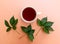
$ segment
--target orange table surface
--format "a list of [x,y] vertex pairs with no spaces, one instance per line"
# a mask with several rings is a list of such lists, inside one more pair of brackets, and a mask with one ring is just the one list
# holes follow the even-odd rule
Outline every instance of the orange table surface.
[[[60,44],[60,0],[0,0],[0,44]],[[27,37],[28,36],[22,37],[24,38],[19,39],[20,36],[24,35],[24,34],[21,29],[20,26],[25,26],[30,25],[22,21],[20,17],[21,11],[23,7],[27,7],[25,6],[30,7],[32,7],[36,9],[36,11],[40,11],[43,13],[37,17],[40,19],[42,19],[42,18],[47,16],[49,18],[47,19],[54,22],[54,25],[51,27],[53,27],[55,31],[54,31],[49,34],[44,33],[42,30],[41,30],[37,36],[35,38],[33,42],[30,41]],[[17,25],[17,30],[16,31],[12,30],[10,32],[6,32],[6,26],[4,25],[4,21],[5,19],[8,20],[12,17],[13,15],[16,19],[17,17],[19,21]],[[41,27],[37,26],[36,21],[33,23],[31,23],[33,28],[36,30],[34,34],[35,35],[40,28]],[[17,34],[16,32],[17,31],[21,34]]]

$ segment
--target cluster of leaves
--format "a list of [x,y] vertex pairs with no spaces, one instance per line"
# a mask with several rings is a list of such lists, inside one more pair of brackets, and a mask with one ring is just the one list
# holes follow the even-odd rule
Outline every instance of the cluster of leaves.
[[[6,30],[7,33],[9,31],[11,30],[11,28],[13,28],[13,30],[16,30],[16,26],[18,22],[18,19],[15,19],[13,15],[10,20],[9,20],[10,24],[8,22],[7,20],[5,20],[5,24],[7,28],[7,30]],[[10,25],[11,25],[11,26]]]
[[49,21],[47,21],[47,17],[44,17],[42,20],[38,19],[37,20],[37,24],[42,27],[43,31],[49,34],[49,31],[54,31],[52,27],[51,27],[53,24],[53,22]]
[[26,33],[30,40],[33,41],[34,37],[33,34],[35,30],[33,30],[31,25],[26,26],[28,27],[22,26],[21,27],[22,31]]
[[[53,24],[53,22],[49,21],[47,21],[47,17],[44,17],[44,18],[40,20],[41,19],[37,19],[37,24],[42,27],[42,28],[44,32],[49,34],[49,31],[54,31],[52,27],[51,27]],[[12,27],[14,31],[15,29],[16,31],[16,26],[18,22],[18,19],[15,19],[13,15],[9,21],[9,24],[7,20],[5,20],[5,24],[7,28],[6,32],[10,31]],[[28,27],[22,26],[21,27],[22,31],[25,32],[30,40],[33,41],[34,37],[34,35],[33,35],[35,31],[36,30],[32,29],[31,23],[30,25],[26,26]]]

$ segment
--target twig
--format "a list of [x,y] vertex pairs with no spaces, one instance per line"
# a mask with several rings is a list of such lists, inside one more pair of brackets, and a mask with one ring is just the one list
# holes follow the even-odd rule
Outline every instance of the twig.
[[40,28],[36,34],[35,36],[37,36],[40,31],[42,28]]
[[20,37],[18,38],[20,39],[22,38],[26,35],[24,35]]
[[16,29],[16,31],[20,36],[20,34]]

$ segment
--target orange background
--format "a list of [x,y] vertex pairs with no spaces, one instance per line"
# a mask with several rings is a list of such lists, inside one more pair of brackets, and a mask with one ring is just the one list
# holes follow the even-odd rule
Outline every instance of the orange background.
[[[0,0],[0,44],[60,44],[60,1],[58,0]],[[32,7],[36,9],[36,11],[40,11],[43,13],[37,18],[41,18],[40,19],[46,16],[48,17],[48,20],[50,20],[54,22],[54,25],[51,27],[53,27],[55,31],[50,33],[51,34],[47,34],[45,33],[41,30],[37,36],[35,38],[33,42],[30,41],[27,37],[28,36],[22,37],[24,38],[19,39],[20,36],[24,35],[24,34],[21,30],[20,26],[22,25],[23,26],[27,26],[28,24],[22,21],[20,17],[21,12],[20,14],[20,12],[23,7],[27,7],[25,6],[29,7],[27,6]],[[16,19],[17,17],[19,21],[17,25],[17,30],[15,31],[13,29],[9,32],[6,32],[6,26],[4,25],[4,21],[5,19],[8,20],[13,16],[15,16]],[[41,28],[38,26],[37,27],[36,20],[33,24],[32,22],[32,27],[36,30],[34,34],[35,36],[36,32]],[[16,34],[18,33],[16,32],[17,31],[21,34]]]

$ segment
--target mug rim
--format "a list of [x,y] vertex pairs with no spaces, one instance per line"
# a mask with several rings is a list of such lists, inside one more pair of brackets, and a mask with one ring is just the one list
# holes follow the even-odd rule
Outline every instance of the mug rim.
[[31,7],[30,8],[34,9],[34,10],[36,13],[36,15],[34,19],[30,21],[25,20],[23,17],[22,13],[24,9],[28,8],[29,7],[24,7],[21,11],[21,15],[20,15],[22,20],[27,23],[31,23],[35,21],[37,18],[37,13],[35,9]]

